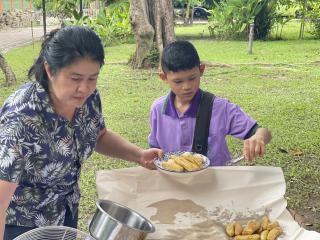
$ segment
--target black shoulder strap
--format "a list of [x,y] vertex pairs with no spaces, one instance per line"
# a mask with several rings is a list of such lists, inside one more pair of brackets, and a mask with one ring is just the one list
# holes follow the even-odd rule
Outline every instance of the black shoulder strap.
[[205,155],[207,155],[209,130],[213,104],[215,97],[212,93],[206,92],[204,91],[202,96],[200,105],[197,113],[195,129],[193,142],[192,151],[198,153]]

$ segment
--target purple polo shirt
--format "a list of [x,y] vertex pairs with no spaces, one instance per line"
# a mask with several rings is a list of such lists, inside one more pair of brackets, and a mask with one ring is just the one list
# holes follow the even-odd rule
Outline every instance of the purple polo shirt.
[[[197,113],[202,95],[203,91],[199,89],[186,112],[180,115],[176,110],[174,104],[175,95],[171,91],[168,96],[163,96],[153,102],[151,109],[150,116],[150,125],[151,131],[148,138],[149,144],[154,147],[163,149],[165,152],[180,151],[191,151],[192,147]],[[208,141],[208,156],[211,166],[221,166],[225,165],[227,161],[231,159],[231,156],[225,139],[228,134],[240,139],[244,139],[251,129],[256,125],[256,121],[248,115],[238,106],[230,102],[226,99],[222,98],[216,96],[213,104]]]

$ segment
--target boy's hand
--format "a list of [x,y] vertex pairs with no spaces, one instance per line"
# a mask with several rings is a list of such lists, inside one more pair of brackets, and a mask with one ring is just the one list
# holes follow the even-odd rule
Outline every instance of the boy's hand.
[[258,157],[264,155],[266,151],[266,144],[270,142],[271,138],[271,133],[265,128],[259,128],[253,136],[248,139],[244,141],[243,152],[245,159],[249,161],[250,162],[254,160]]
[[251,162],[251,161],[255,160],[258,156],[261,156],[265,154],[265,145],[266,145],[262,137],[260,137],[255,135],[250,138],[244,141],[243,152],[245,159]]

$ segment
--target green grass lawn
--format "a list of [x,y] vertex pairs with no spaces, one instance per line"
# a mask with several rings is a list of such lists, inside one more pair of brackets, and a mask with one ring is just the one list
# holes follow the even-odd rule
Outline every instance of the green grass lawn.
[[[320,119],[320,41],[312,40],[260,41],[254,42],[253,55],[247,55],[247,43],[240,41],[219,41],[204,39],[191,40],[198,50],[202,60],[208,63],[205,74],[202,79],[202,88],[213,92],[217,95],[225,97],[238,104],[261,124],[272,131],[273,139],[264,157],[257,160],[256,164],[282,167],[287,183],[287,192],[286,197],[290,207],[304,213],[314,225],[308,228],[320,231],[320,143],[319,139],[320,133],[319,125]],[[156,70],[133,70],[128,66],[121,63],[127,61],[135,48],[135,44],[125,44],[106,48],[106,58],[107,62],[99,78],[98,87],[101,93],[106,124],[110,128],[142,147],[147,147],[147,137],[149,130],[149,108],[154,99],[167,93],[168,89],[158,77]],[[108,158],[94,154],[83,167],[81,179],[82,196],[80,210],[80,228],[87,231],[87,223],[95,210],[96,191],[95,186],[95,171],[103,169],[121,168],[134,165],[126,162]],[[0,98],[0,103],[22,83],[26,81],[27,70],[38,53],[40,45],[36,44],[35,48],[28,46],[13,50],[6,54],[7,59],[16,73],[20,83],[10,88],[3,86],[4,76],[0,74],[1,93]],[[232,139],[228,139],[232,153],[236,154],[242,149],[241,142]],[[180,27],[176,29],[179,38],[184,34],[181,30],[192,32],[192,28]],[[195,26],[194,32],[201,31],[201,27]]]
[[[175,30],[176,34],[181,37],[184,38],[194,39],[205,38],[209,38],[210,36],[207,24],[194,24],[192,27],[183,25],[182,24],[180,25],[176,25]],[[297,40],[299,37],[300,24],[301,24],[299,19],[293,19],[284,25],[281,36],[281,39],[286,40]],[[282,26],[278,25],[278,29],[276,25],[271,30],[271,32],[269,38],[272,40],[280,37],[280,33],[281,27]],[[311,28],[310,24],[306,23],[304,34],[304,39],[312,39],[312,35],[310,34]]]

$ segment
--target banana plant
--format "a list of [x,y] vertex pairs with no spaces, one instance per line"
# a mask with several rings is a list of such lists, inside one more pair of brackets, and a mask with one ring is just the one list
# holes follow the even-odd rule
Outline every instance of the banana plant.
[[99,35],[105,44],[108,44],[119,41],[125,41],[129,39],[133,35],[129,18],[129,1],[116,1],[109,5],[105,8],[100,10],[96,20],[91,22],[90,25]]
[[215,35],[219,35],[223,37],[236,36],[240,36],[245,34],[248,32],[250,24],[254,22],[255,18],[270,0],[226,0],[219,3],[214,2],[215,6],[213,13],[211,17],[209,17],[209,30],[211,34]]

